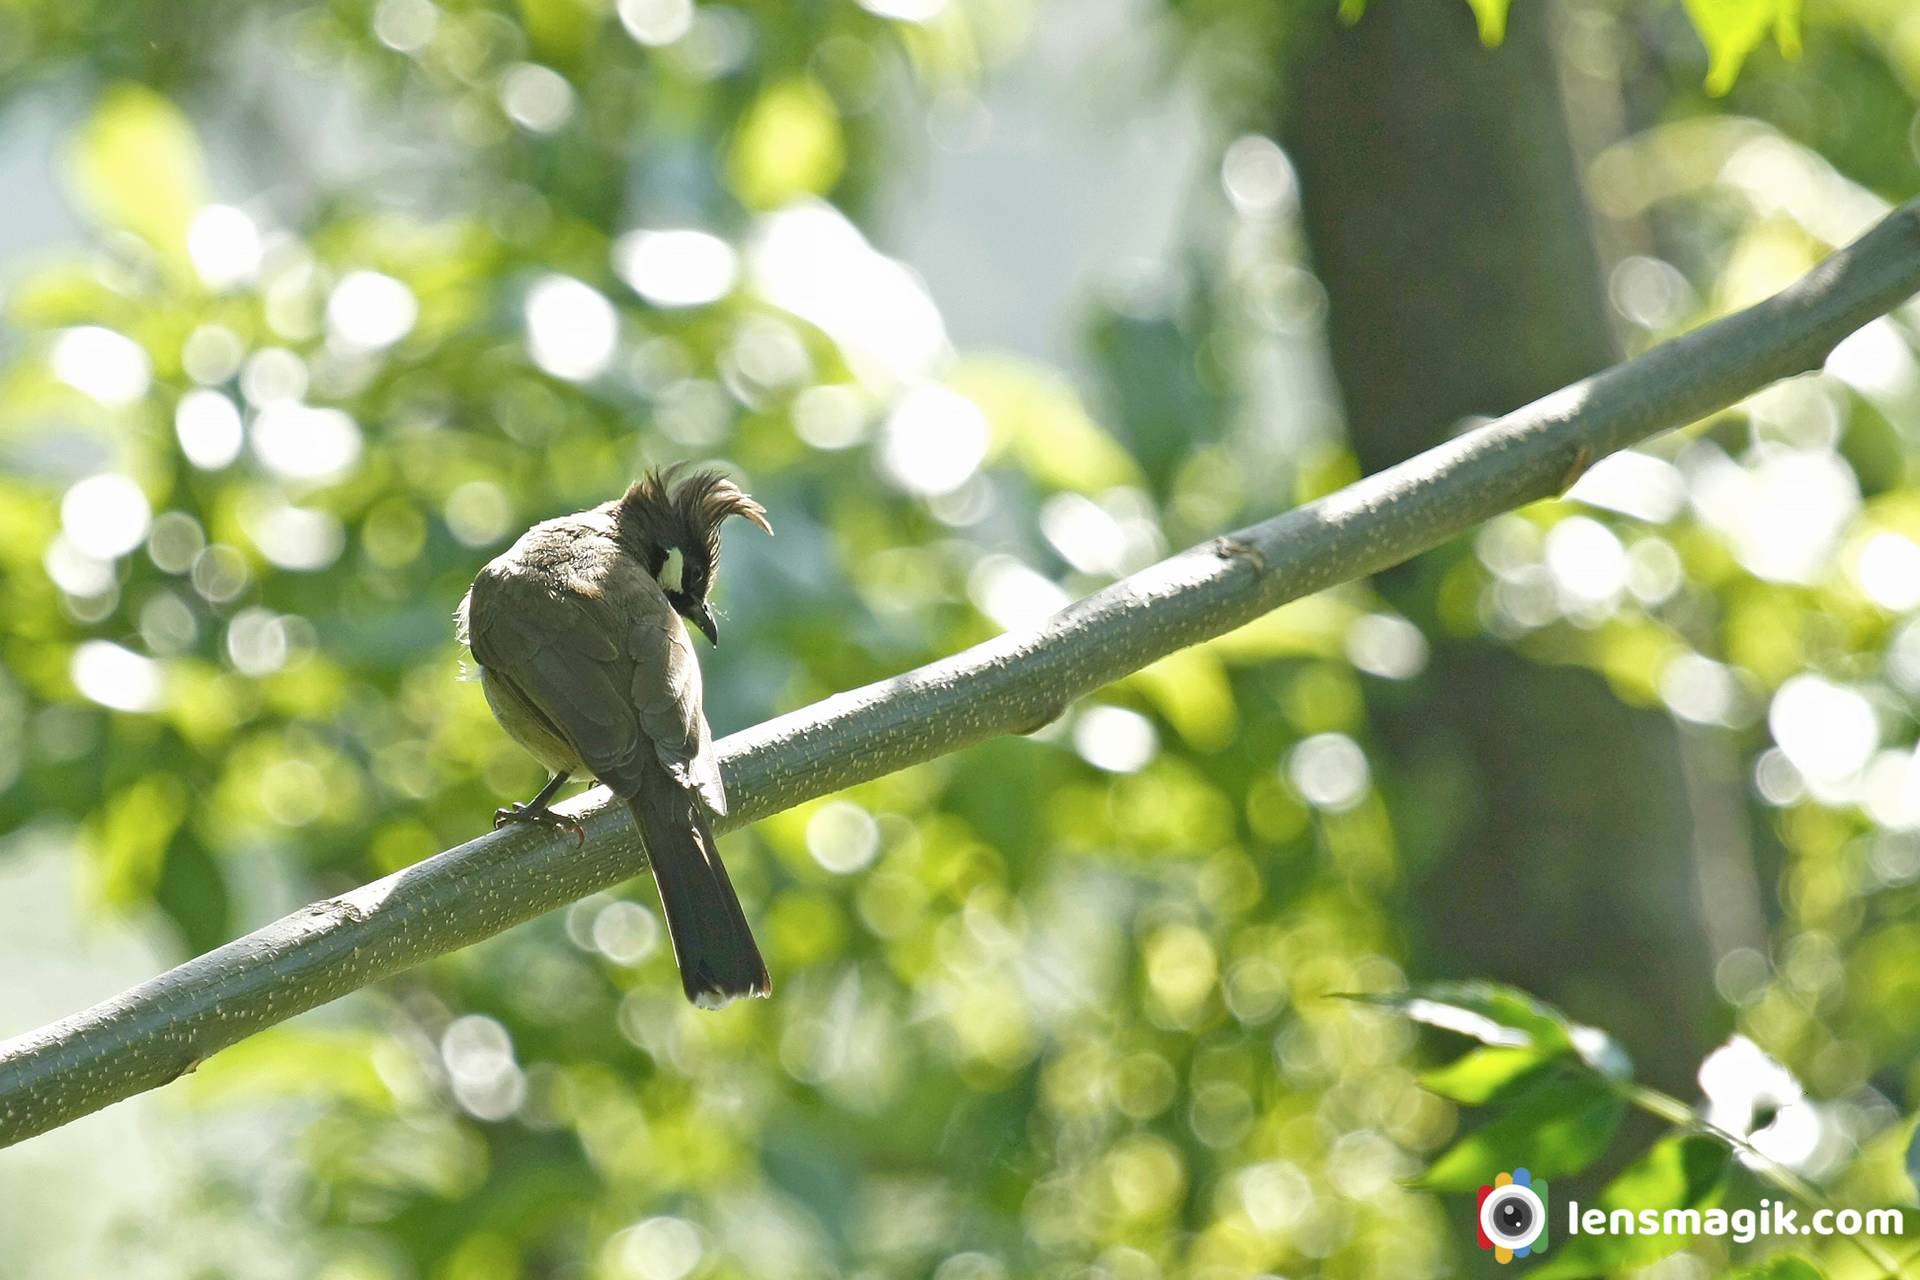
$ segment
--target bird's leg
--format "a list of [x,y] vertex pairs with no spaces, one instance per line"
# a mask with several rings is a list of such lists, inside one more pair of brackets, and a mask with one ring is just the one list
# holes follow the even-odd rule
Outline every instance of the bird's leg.
[[514,802],[508,807],[496,810],[493,825],[496,830],[510,823],[526,823],[574,833],[578,845],[584,845],[584,831],[577,820],[550,811],[548,806],[554,796],[571,775],[565,771],[554,775],[532,800],[524,804]]

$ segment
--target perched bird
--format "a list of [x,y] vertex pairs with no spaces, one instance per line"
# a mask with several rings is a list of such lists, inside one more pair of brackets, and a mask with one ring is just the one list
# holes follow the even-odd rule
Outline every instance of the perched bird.
[[741,516],[772,534],[763,507],[717,471],[696,471],[683,477],[678,466],[646,474],[620,497],[589,510],[539,523],[481,571],[456,612],[456,629],[473,654],[488,702],[502,727],[554,775],[532,801],[497,811],[494,826],[524,820],[581,832],[577,823],[548,811],[548,802],[573,773],[588,772],[628,802],[645,844],[686,994],[697,1005],[716,1008],[735,998],[770,994],[770,978],[716,847],[705,811],[724,814],[727,800],[703,710],[701,675],[683,618],[718,645],[718,629],[707,598],[719,560],[721,526],[729,516]]

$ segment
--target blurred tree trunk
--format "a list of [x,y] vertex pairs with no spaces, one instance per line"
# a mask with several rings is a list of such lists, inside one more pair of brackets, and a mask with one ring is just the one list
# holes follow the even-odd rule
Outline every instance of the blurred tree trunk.
[[[1439,0],[1374,0],[1353,28],[1328,25],[1289,69],[1281,136],[1299,171],[1309,247],[1328,295],[1332,363],[1362,468],[1371,473],[1439,442],[1464,417],[1508,411],[1617,359],[1597,254],[1558,86],[1546,4],[1515,4],[1507,42],[1493,51],[1480,46],[1467,5]],[[1644,1068],[1669,1082],[1683,1079],[1717,1036],[1710,956],[1694,911],[1693,835],[1674,730],[1663,716],[1624,707],[1591,672],[1533,664],[1491,641],[1446,639],[1434,625],[1433,595],[1441,572],[1468,548],[1462,543],[1379,580],[1382,590],[1437,638],[1431,667],[1415,688],[1377,698],[1376,720],[1411,803],[1448,809],[1416,819],[1429,838],[1409,831],[1414,966],[1425,975],[1485,976],[1519,983],[1620,1034]]]

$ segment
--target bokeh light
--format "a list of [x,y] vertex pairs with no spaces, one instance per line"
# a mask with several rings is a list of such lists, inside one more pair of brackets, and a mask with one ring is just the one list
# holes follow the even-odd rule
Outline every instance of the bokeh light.
[[671,44],[687,34],[693,25],[694,7],[692,0],[620,0],[616,10],[621,23],[632,39],[644,45],[657,46]]
[[151,363],[144,350],[124,335],[100,326],[80,326],[63,331],[53,343],[49,363],[56,378],[90,396],[104,406],[117,409],[143,399],[151,381]]
[[1365,754],[1350,737],[1339,733],[1323,733],[1305,739],[1294,748],[1287,760],[1287,776],[1302,798],[1317,808],[1336,813],[1352,809],[1367,796],[1372,775]]
[[143,491],[127,476],[110,473],[84,479],[68,489],[61,502],[61,527],[70,544],[84,554],[100,560],[112,560],[133,550],[145,539],[151,524],[151,508]]
[[347,274],[334,288],[326,305],[329,335],[340,344],[351,349],[376,350],[392,346],[411,332],[418,318],[418,303],[406,285],[390,276],[370,271],[358,271]]
[[175,412],[175,430],[182,452],[189,462],[202,469],[215,470],[228,466],[238,458],[245,441],[244,424],[238,409],[227,396],[216,390],[201,388],[186,393],[177,404]]
[[551,133],[563,127],[574,113],[574,92],[565,78],[551,68],[530,63],[522,63],[509,68],[501,78],[499,93],[502,105],[509,117],[522,127],[537,133]]
[[1861,692],[1810,673],[1789,678],[1774,695],[1767,719],[1774,739],[1791,763],[1812,782],[1830,785],[1841,783],[1860,772],[1880,743],[1878,718],[1870,702]]
[[1095,705],[1085,709],[1074,721],[1073,740],[1076,751],[1093,767],[1112,773],[1137,773],[1151,763],[1158,750],[1158,735],[1151,721],[1137,712],[1111,705]]
[[769,216],[758,226],[747,255],[750,278],[760,297],[827,332],[862,377],[887,388],[912,384],[935,373],[950,355],[945,326],[923,283],[903,264],[878,253],[844,216],[826,204],[804,203]]
[[165,690],[165,673],[159,663],[108,641],[90,639],[75,648],[70,666],[70,675],[74,685],[84,697],[105,707],[125,712],[153,712],[162,706]]
[[966,483],[985,460],[991,434],[985,416],[975,404],[959,393],[941,386],[925,386],[908,393],[894,407],[882,428],[879,457],[888,477],[908,493],[928,497],[953,493]]
[[733,288],[739,270],[733,248],[718,237],[698,230],[640,230],[623,235],[614,248],[615,266],[622,278],[645,300],[657,307],[685,307],[717,302]]
[[341,409],[316,407],[296,402],[282,401],[267,404],[254,418],[251,429],[252,447],[264,466],[287,479],[321,483],[340,478],[352,468],[362,453],[362,440],[358,425]]
[[259,273],[263,252],[261,234],[253,219],[240,209],[223,205],[208,205],[195,215],[188,232],[188,250],[196,270],[210,289],[223,290],[251,283]]
[[551,275],[536,282],[528,292],[525,309],[529,345],[534,362],[551,375],[570,381],[586,381],[604,372],[612,362],[618,335],[618,320],[611,303],[601,293],[576,279]]

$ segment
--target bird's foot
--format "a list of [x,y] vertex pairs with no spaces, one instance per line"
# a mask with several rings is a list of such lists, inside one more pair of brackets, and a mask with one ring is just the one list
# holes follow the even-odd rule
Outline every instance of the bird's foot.
[[544,806],[534,806],[514,802],[508,807],[496,809],[493,825],[496,830],[511,824],[529,824],[572,833],[576,838],[577,846],[584,846],[584,829],[576,819],[552,811]]
[[1266,574],[1268,567],[1267,558],[1258,548],[1244,541],[1228,536],[1222,536],[1213,540],[1213,549],[1216,555],[1223,559],[1238,558],[1243,559],[1253,566],[1257,574]]

